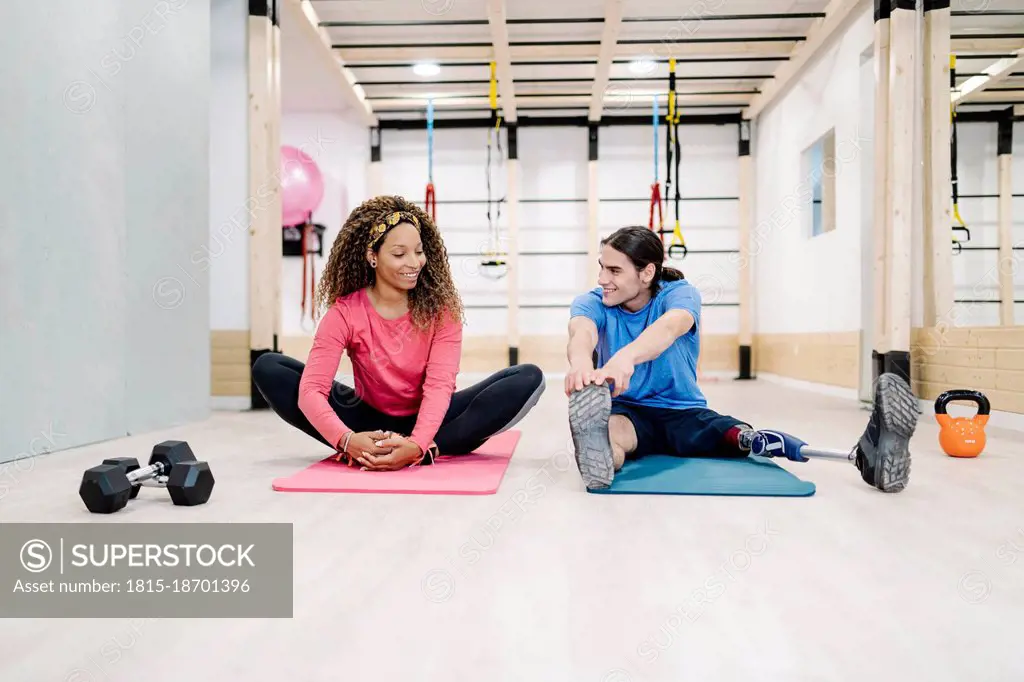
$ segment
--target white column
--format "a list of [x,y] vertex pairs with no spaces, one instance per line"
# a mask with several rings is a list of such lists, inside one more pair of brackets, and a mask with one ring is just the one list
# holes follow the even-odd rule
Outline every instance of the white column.
[[889,237],[887,241],[887,337],[888,343],[886,369],[909,377],[909,358],[912,316],[912,253],[915,153],[914,141],[920,131],[920,123],[915,116],[915,91],[914,82],[918,58],[914,47],[918,15],[914,8],[916,0],[893,0],[890,18],[889,115],[889,145],[888,174]]
[[739,255],[738,264],[739,326],[739,379],[751,379],[753,374],[752,361],[752,349],[753,305],[751,279],[753,271],[752,254],[750,247],[753,216],[755,183],[753,159],[750,153],[750,121],[742,120],[739,127]]
[[875,97],[874,146],[874,218],[873,243],[874,301],[874,335],[873,346],[876,354],[884,354],[889,350],[890,344],[888,331],[887,302],[887,247],[889,216],[889,199],[888,174],[890,141],[889,130],[889,71],[890,49],[890,17],[889,0],[875,0],[875,22],[874,59],[876,82]]
[[1014,326],[1014,270],[1012,201],[1012,145],[1013,119],[1009,115],[998,123],[998,143],[997,147],[999,192],[998,207],[999,282],[1000,300],[1000,324],[1004,326]]
[[924,116],[926,127],[924,139],[924,179],[925,191],[924,214],[924,304],[923,326],[929,329],[950,316],[954,304],[952,258],[951,167],[950,141],[951,137],[950,72],[950,10],[947,2],[940,8],[941,3],[925,3],[925,87]]
[[507,188],[507,199],[508,203],[507,214],[508,240],[506,249],[508,266],[507,278],[509,366],[519,363],[520,334],[519,329],[519,294],[520,282],[519,271],[518,180],[517,125],[508,123],[507,129],[508,133]]
[[[276,24],[275,7],[271,4],[250,3],[250,15],[248,20],[249,65],[249,205],[252,218],[250,248],[250,349],[253,360],[264,352],[277,350],[280,310],[280,285],[282,258],[280,175],[280,148],[279,29]],[[252,392],[253,407],[264,407],[265,403],[257,392]]]
[[597,262],[599,255],[599,234],[598,230],[599,214],[598,151],[598,140],[599,130],[597,122],[590,121],[588,129],[588,148],[589,152],[588,171],[588,241],[587,288],[597,286],[598,268]]
[[265,247],[267,251],[268,266],[274,269],[277,285],[273,287],[273,326],[274,342],[272,348],[277,351],[282,331],[282,307],[283,247],[282,240],[283,198],[281,188],[280,158],[282,122],[281,118],[282,102],[281,75],[282,41],[279,20],[278,0],[273,0],[270,42],[271,51],[269,68],[270,72],[270,86],[268,91],[267,124],[268,143],[267,152],[267,166],[271,174],[273,191],[268,206],[268,232],[265,236]]

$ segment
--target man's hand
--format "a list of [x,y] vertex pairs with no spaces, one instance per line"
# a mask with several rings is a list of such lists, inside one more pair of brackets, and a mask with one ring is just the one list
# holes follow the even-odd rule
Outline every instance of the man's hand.
[[578,369],[570,368],[565,377],[565,392],[568,397],[574,392],[582,390],[587,385],[594,383],[595,369],[588,367]]
[[377,442],[377,445],[388,450],[388,454],[378,455],[369,455],[364,457],[365,462],[361,462],[366,470],[375,471],[391,471],[401,469],[417,462],[422,458],[423,452],[416,443],[400,435],[394,434]]
[[612,397],[617,397],[628,390],[630,381],[634,371],[634,364],[629,358],[617,352],[602,368],[596,370],[594,377],[594,383],[600,384],[610,380],[614,385],[612,392]]

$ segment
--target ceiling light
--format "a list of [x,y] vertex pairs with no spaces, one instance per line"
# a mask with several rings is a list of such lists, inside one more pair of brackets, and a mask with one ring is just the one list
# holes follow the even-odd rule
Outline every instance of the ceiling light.
[[440,66],[435,63],[423,62],[425,63],[418,63],[413,66],[413,70],[416,75],[423,77],[428,77],[437,76],[440,72]]
[[638,75],[646,75],[652,73],[656,68],[656,63],[650,59],[643,58],[641,59],[637,59],[630,62],[629,67],[631,72]]

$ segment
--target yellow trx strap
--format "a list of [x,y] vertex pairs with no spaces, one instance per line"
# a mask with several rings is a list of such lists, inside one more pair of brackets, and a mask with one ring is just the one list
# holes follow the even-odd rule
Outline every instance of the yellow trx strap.
[[[955,231],[959,230],[967,233],[966,241],[970,241],[970,232],[960,214],[958,204],[959,199],[957,169],[957,125],[956,106],[951,102],[950,109],[951,131],[951,174],[952,196],[952,209],[953,217],[956,223],[952,229]],[[952,91],[956,92],[956,54],[950,54],[950,86]],[[961,241],[954,235],[952,239],[957,254],[962,251]]]
[[[668,175],[670,183],[673,173],[672,165],[674,161],[675,182],[674,201],[674,226],[672,243],[668,248],[669,257],[685,258],[687,254],[687,248],[680,227],[679,204],[681,197],[679,172],[681,151],[680,142],[678,138],[678,128],[680,117],[676,101],[676,61],[673,57],[669,60],[669,84],[667,124],[668,132]],[[669,188],[667,183],[666,190],[666,201],[668,198]],[[681,256],[674,252],[682,251]]]
[[504,254],[500,253],[500,238],[498,234],[498,227],[500,223],[501,201],[500,196],[497,203],[497,220],[492,219],[491,170],[492,152],[495,136],[497,136],[497,147],[499,164],[502,156],[500,131],[501,117],[498,111],[498,90],[496,72],[496,63],[492,61],[490,65],[490,79],[489,98],[492,126],[488,127],[487,156],[487,170],[486,175],[488,196],[487,207],[488,229],[488,246],[481,261],[481,273],[493,278],[501,278],[505,274],[502,269],[506,264]]
[[498,92],[496,74],[496,63],[492,61],[490,64],[490,81],[489,100],[493,121],[497,128],[497,98]]

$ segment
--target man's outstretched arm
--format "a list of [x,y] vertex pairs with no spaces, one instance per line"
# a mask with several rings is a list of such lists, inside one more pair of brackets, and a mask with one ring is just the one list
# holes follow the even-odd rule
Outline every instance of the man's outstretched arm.
[[621,349],[615,356],[622,355],[630,360],[633,365],[641,364],[655,359],[671,346],[678,338],[688,333],[696,322],[690,312],[680,309],[672,309],[667,311],[661,316],[634,341]]
[[663,314],[634,341],[621,349],[600,369],[596,371],[594,380],[597,384],[609,379],[613,381],[615,385],[613,396],[617,396],[628,390],[630,378],[636,365],[656,359],[680,337],[688,333],[695,323],[693,315],[688,311],[681,309],[671,309]]
[[574,390],[580,390],[586,385],[592,382],[594,370],[593,354],[598,342],[598,330],[596,324],[591,319],[581,316],[572,317],[569,323],[569,340],[567,346],[567,359],[569,363],[569,370],[566,375],[565,385],[566,393],[570,393]]

